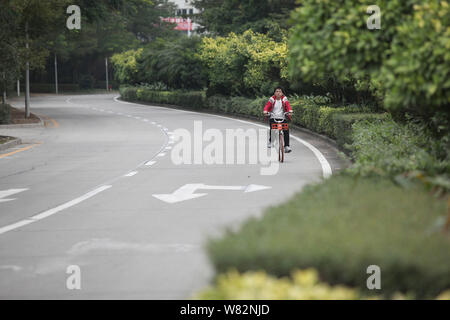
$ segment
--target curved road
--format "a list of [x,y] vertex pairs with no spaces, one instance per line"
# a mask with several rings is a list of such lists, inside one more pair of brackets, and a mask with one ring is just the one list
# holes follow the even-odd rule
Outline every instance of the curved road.
[[[225,139],[227,132],[242,134],[239,129],[254,131],[261,129],[261,123],[169,108],[146,106],[118,101],[115,95],[92,95],[58,96],[50,95],[32,97],[32,112],[48,118],[46,127],[0,129],[0,134],[21,137],[24,144],[0,152],[0,298],[77,299],[185,299],[208,284],[214,274],[203,247],[207,238],[219,235],[227,227],[236,227],[247,218],[261,214],[266,207],[285,201],[306,184],[319,180],[337,170],[342,165],[332,147],[310,136],[296,132],[291,140],[292,151],[274,175],[261,175],[261,169],[269,165],[248,163],[248,144],[246,164],[229,163],[208,164],[193,151],[190,158],[193,163],[175,164],[172,152],[178,149],[177,132],[189,133],[192,137],[192,150],[200,150],[198,132],[223,133],[223,160],[235,150]],[[73,280],[72,265],[79,266],[81,290],[68,290],[67,283]],[[16,100],[12,104],[21,107],[24,102]],[[203,140],[203,148],[211,143]]]

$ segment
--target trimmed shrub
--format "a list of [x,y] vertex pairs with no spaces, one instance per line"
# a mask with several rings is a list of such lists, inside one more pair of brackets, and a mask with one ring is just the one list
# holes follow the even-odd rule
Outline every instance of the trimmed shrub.
[[360,121],[379,122],[383,121],[388,118],[388,114],[381,114],[359,113],[355,113],[353,114],[339,114],[334,117],[334,132],[337,144],[340,148],[346,152],[350,152],[351,148],[352,141],[352,128],[353,124]]
[[[328,97],[320,96],[303,96],[290,98],[294,112],[292,123],[301,126],[318,133],[324,134],[333,139],[336,139],[337,143],[344,151],[349,152],[352,141],[352,127],[353,123],[364,120],[371,121],[381,121],[387,118],[387,114],[361,113],[371,111],[366,107],[361,107],[354,105],[342,107],[337,107],[329,106],[330,100]],[[177,105],[197,109],[201,108],[208,109],[215,112],[227,114],[239,115],[263,120],[264,116],[262,112],[265,105],[269,97],[263,97],[252,99],[241,97],[229,97],[221,95],[215,95],[207,97],[203,92],[167,91],[158,91],[149,89],[145,86],[140,87],[121,87],[120,92],[122,96],[126,100]]]
[[263,271],[255,272],[251,271],[241,274],[235,270],[230,271],[217,277],[216,285],[205,289],[194,296],[194,299],[207,300],[230,300],[230,299],[272,300],[352,300],[360,298],[357,290],[341,286],[332,287],[324,283],[319,282],[319,278],[316,270],[311,269],[305,270],[295,270],[292,274],[290,278],[284,278],[278,279],[267,274]]
[[207,246],[209,256],[217,272],[225,272],[235,267],[238,271],[263,270],[278,277],[287,276],[295,269],[314,268],[319,272],[322,281],[332,284],[342,284],[359,288],[362,293],[371,294],[366,285],[368,265],[377,265],[381,268],[382,288],[378,293],[388,297],[395,292],[410,293],[420,298],[434,297],[450,287],[450,243],[448,237],[442,233],[438,222],[444,220],[447,210],[446,201],[437,199],[416,184],[410,189],[402,188],[387,179],[375,178],[356,178],[342,174],[333,176],[324,183],[308,186],[285,204],[267,209],[262,218],[251,218],[236,231],[228,230],[222,238],[210,240]]
[[11,106],[8,104],[0,104],[0,124],[9,124],[11,120]]
[[[352,132],[352,153],[355,163],[351,170],[362,174],[376,173],[391,176],[411,171],[423,171],[432,175],[439,174],[450,173],[450,150],[448,146],[440,145],[439,141],[435,141],[425,127],[412,123],[400,124],[390,119],[380,122],[361,121],[353,125]],[[442,157],[442,149],[446,149],[446,155]]]
[[157,91],[148,89],[144,87],[121,87],[120,92],[123,99],[133,101],[139,101],[152,103],[165,104],[176,105],[194,109],[200,109],[204,107],[205,103],[205,96],[204,92],[167,91]]
[[121,97],[125,100],[132,101],[137,101],[137,88],[135,87],[125,87],[121,86],[119,90],[120,92]]

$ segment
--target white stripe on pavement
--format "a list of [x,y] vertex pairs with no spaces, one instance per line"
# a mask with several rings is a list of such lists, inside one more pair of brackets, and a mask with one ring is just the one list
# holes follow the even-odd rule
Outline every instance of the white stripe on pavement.
[[44,219],[61,211],[71,207],[82,202],[82,201],[86,200],[103,191],[111,188],[111,185],[106,185],[100,187],[85,194],[77,198],[58,206],[31,217],[27,219],[22,220],[16,223],[9,225],[0,228],[0,234],[2,234],[12,230],[17,229],[21,227],[40,220]]
[[[309,143],[298,137],[294,135],[290,134],[295,140],[301,143],[309,149],[311,150],[318,160],[321,166],[323,175],[324,178],[328,178],[332,175],[332,171],[331,167],[329,163],[323,154],[315,147]],[[253,125],[264,128],[268,127],[265,125],[258,124],[243,120],[231,118],[226,116],[217,115],[213,114],[196,112],[170,108],[157,106],[152,106],[152,107],[164,109],[168,109],[180,112],[198,114],[211,116],[239,122]],[[119,103],[136,105],[140,106],[144,106],[143,104],[124,102],[117,99],[121,96],[116,96],[113,100]],[[169,140],[169,144],[173,144],[171,143]]]

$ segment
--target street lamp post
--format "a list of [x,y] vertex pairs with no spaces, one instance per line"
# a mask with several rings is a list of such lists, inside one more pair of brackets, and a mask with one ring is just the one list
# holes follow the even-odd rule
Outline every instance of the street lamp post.
[[109,88],[108,71],[108,59],[106,56],[105,60],[106,74],[106,89],[108,92]]

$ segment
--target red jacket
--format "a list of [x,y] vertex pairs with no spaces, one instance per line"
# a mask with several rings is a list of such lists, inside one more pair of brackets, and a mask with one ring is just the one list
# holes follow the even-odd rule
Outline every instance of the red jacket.
[[[275,96],[276,95],[272,96],[266,104],[264,108],[264,111],[271,112],[273,109],[275,101],[276,100]],[[288,100],[283,94],[281,97],[282,105],[284,109],[285,112],[288,112],[292,110],[292,109]],[[290,120],[290,116],[289,114],[289,118]]]

